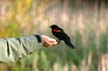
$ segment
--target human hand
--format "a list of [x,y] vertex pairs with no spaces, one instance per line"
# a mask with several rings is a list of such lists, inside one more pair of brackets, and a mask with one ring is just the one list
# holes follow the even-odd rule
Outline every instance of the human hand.
[[57,45],[58,43],[56,40],[45,35],[41,35],[41,39],[42,39],[43,46],[47,47]]

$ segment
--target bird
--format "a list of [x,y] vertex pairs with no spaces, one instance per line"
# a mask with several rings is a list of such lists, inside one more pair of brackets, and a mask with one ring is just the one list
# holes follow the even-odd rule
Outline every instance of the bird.
[[60,41],[64,41],[65,44],[69,47],[75,49],[75,48],[71,41],[69,36],[66,34],[62,28],[58,26],[53,24],[53,25],[50,26],[52,34]]

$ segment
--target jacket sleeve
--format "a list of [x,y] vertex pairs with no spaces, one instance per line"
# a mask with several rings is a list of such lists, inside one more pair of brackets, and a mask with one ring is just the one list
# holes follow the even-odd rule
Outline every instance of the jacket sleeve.
[[41,41],[42,43],[41,38],[39,35],[34,35],[32,36],[28,36],[17,38],[10,38],[0,39],[0,62],[15,62],[16,60],[25,56],[28,54],[29,54],[36,50],[41,48]]

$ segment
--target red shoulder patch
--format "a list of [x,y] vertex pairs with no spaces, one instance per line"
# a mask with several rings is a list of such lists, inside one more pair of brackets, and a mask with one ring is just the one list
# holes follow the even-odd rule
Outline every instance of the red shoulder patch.
[[53,29],[53,32],[61,32],[61,30],[55,29]]

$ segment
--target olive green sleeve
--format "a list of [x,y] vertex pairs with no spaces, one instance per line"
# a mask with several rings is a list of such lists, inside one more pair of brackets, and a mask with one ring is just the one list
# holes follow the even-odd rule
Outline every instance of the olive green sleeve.
[[40,49],[42,45],[41,37],[38,35],[34,35],[32,36],[26,36],[18,38],[12,38],[0,39],[0,62],[15,62],[17,59],[22,58],[35,51],[36,50]]

